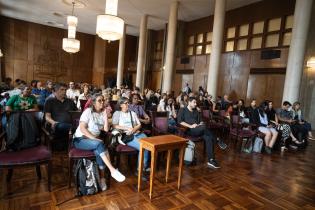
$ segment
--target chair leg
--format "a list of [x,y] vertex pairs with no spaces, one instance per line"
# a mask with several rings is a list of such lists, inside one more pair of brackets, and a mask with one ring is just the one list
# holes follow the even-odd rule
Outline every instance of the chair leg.
[[47,164],[47,175],[48,177],[47,178],[48,190],[50,193],[51,189],[51,180],[52,166],[52,161],[50,160]]
[[120,168],[120,162],[121,154],[116,154],[116,168]]
[[70,157],[68,160],[68,188],[71,188],[71,181],[72,175],[71,174],[71,170],[73,163],[73,161]]
[[42,178],[41,173],[40,165],[36,165],[36,170],[37,176],[39,180]]
[[7,182],[10,182],[11,179],[13,174],[13,170],[11,167],[9,170],[8,168],[8,173],[6,179]]
[[106,178],[107,184],[106,182],[108,189],[110,187],[111,179],[111,175],[109,170],[108,167],[105,167],[104,171],[105,169]]
[[129,156],[127,157],[128,159],[127,158],[129,170],[132,170],[131,163],[131,155],[127,155]]

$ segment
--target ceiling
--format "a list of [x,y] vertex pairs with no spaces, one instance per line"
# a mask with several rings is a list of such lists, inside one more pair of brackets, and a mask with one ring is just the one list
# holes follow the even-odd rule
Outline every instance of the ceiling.
[[[66,16],[71,13],[72,7],[71,2],[74,0],[0,0],[0,14],[8,17],[66,29]],[[149,14],[148,24],[148,28],[158,30],[163,29],[168,19],[170,5],[172,0],[119,0],[118,11],[118,15],[124,19],[127,25],[127,34],[134,35],[138,35],[141,16],[144,14]],[[95,35],[96,25],[96,15],[104,13],[105,3],[106,0],[75,0],[78,4],[73,13],[79,18],[77,31]],[[212,15],[214,11],[214,4],[215,0],[178,0],[180,4],[179,5],[178,20],[189,21]],[[260,1],[261,0],[227,0],[227,10],[238,8],[250,4]]]

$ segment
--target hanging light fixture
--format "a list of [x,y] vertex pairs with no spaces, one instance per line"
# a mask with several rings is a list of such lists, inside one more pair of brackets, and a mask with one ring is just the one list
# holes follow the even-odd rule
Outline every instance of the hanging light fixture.
[[0,51],[0,57],[3,57],[3,54],[1,48]]
[[124,26],[124,20],[121,18],[117,16],[118,2],[118,0],[106,0],[105,10],[105,14],[99,15],[97,16],[96,33],[99,37],[105,40],[112,41],[118,40],[122,38],[123,34]]
[[77,23],[78,23],[78,19],[77,17],[73,15],[74,11],[75,2],[74,1],[72,2],[73,6],[72,11],[72,15],[67,17],[68,31],[68,38],[63,38],[62,46],[63,50],[69,53],[75,53],[79,51],[80,49],[80,41],[76,39],[75,39]]

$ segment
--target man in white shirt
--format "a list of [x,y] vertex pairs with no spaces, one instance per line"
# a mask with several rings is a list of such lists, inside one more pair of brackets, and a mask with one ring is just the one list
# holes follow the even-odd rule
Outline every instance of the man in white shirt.
[[67,89],[66,94],[67,98],[71,99],[72,100],[76,103],[76,97],[79,97],[80,94],[78,90],[75,89],[75,87],[74,82],[70,81],[72,82],[69,82],[69,89]]

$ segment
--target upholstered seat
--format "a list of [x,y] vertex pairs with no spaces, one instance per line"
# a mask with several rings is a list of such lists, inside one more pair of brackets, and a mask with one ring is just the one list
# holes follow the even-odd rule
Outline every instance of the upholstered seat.
[[35,147],[18,151],[11,152],[9,151],[5,151],[0,153],[0,166],[25,165],[26,164],[36,164],[36,162],[40,162],[47,161],[51,159],[51,153],[46,146],[42,145]]
[[137,150],[127,145],[125,145],[119,144],[116,148],[116,152],[122,153],[126,153],[137,152]]
[[230,130],[231,135],[238,136],[244,138],[249,138],[253,136],[255,136],[256,132],[255,134],[255,131],[251,130],[247,130],[234,128]]
[[94,157],[95,155],[93,151],[89,150],[83,150],[72,147],[72,149],[71,147],[68,154],[70,158],[85,158]]

